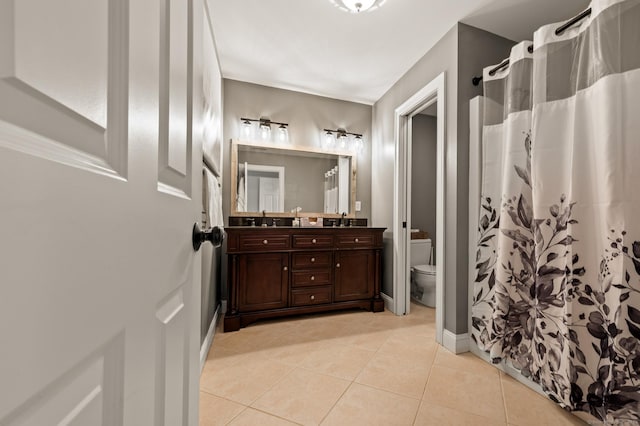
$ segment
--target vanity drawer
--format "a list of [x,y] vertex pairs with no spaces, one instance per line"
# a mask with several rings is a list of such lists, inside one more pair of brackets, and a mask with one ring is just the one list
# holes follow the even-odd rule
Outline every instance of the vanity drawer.
[[301,306],[310,305],[331,303],[332,286],[325,286],[327,287],[322,287],[307,289],[292,290],[291,302],[292,306]]
[[300,271],[292,273],[292,287],[302,287],[313,286],[326,285],[331,284],[331,272],[328,270],[323,270],[319,271]]
[[331,265],[332,253],[330,252],[301,252],[297,253],[293,253],[292,258],[292,269],[299,269],[317,267],[327,267]]
[[359,234],[354,234],[350,235],[337,235],[337,247],[351,247],[353,248],[358,247],[370,247],[374,246],[375,242],[374,235],[367,234],[363,235]]
[[290,247],[290,239],[288,235],[276,234],[266,234],[264,235],[241,235],[239,238],[239,249],[242,251],[267,251],[287,249]]
[[293,248],[331,248],[333,244],[333,239],[331,235],[293,235]]

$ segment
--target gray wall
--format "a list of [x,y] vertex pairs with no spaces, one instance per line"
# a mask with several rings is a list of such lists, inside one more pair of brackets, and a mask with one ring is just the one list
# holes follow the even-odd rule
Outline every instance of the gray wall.
[[[363,151],[357,154],[357,167],[356,200],[361,201],[362,210],[356,213],[357,217],[371,218],[371,136],[372,106],[339,100],[232,80],[224,79],[224,130],[225,140],[223,153],[224,173],[224,182],[230,182],[229,172],[231,140],[237,139],[240,134],[240,117],[258,118],[264,116],[276,121],[289,123],[289,139],[291,145],[311,147],[317,149],[322,147],[321,129],[326,128],[334,129],[341,127],[351,132],[362,133],[365,144]],[[231,205],[229,185],[223,185],[223,211],[227,221]]]
[[[446,181],[445,207],[446,211],[445,240],[445,328],[457,334],[467,332],[467,283],[468,161],[469,128],[468,100],[481,93],[481,88],[471,85],[472,75],[479,75],[483,67],[496,63],[508,56],[510,47],[515,43],[490,33],[462,24],[456,24],[445,36],[414,65],[373,107],[373,142],[372,167],[376,172],[372,177],[372,225],[391,228],[393,224],[393,205],[389,201],[393,196],[395,142],[394,137],[394,110],[442,72],[446,73],[445,177]],[[382,290],[387,294],[392,294],[392,283],[385,280]]]
[[475,86],[471,83],[472,77],[481,75],[484,67],[499,63],[509,56],[510,49],[516,43],[486,31],[464,24],[460,23],[458,35],[458,82],[457,95],[458,99],[457,124],[458,145],[457,156],[458,178],[457,183],[457,233],[456,237],[457,253],[457,287],[456,310],[457,315],[456,329],[449,329],[457,334],[467,332],[468,302],[468,267],[469,263],[468,254],[468,236],[469,166],[469,100],[483,93],[482,84]]
[[436,243],[436,183],[437,175],[436,170],[437,160],[437,124],[436,117],[420,114],[413,117],[412,122],[412,169],[411,221],[410,228],[427,231],[434,247]]
[[[201,322],[200,344],[204,343],[207,333],[214,318],[216,310],[220,303],[220,296],[222,284],[221,272],[222,250],[218,248],[214,248],[209,244],[203,244],[201,250]],[[203,86],[205,100],[217,122],[214,128],[222,128],[223,96],[222,76],[217,52],[209,19],[205,19],[203,33],[205,52],[203,60],[204,64]],[[214,138],[204,138],[203,145],[203,153],[216,167],[220,167],[221,147],[223,136],[219,134]],[[203,212],[208,209],[208,194],[203,192]],[[209,17],[209,5],[205,3],[205,11]]]
[[[434,79],[442,72],[446,72],[446,126],[445,130],[447,165],[446,169],[447,191],[445,202],[448,216],[456,213],[456,167],[457,127],[456,123],[457,105],[457,47],[458,31],[456,25],[403,76],[391,88],[373,107],[373,142],[372,167],[376,171],[372,177],[372,225],[385,227],[392,232],[393,222],[394,166],[395,157],[394,112],[396,108]],[[446,273],[445,292],[445,327],[450,330],[456,330],[455,303],[455,289],[456,283],[455,246],[445,242],[448,262],[445,266]],[[455,240],[456,231],[455,222],[448,219],[444,238]],[[389,295],[393,294],[393,285],[389,278],[392,274],[384,274],[383,292]],[[385,270],[389,270],[391,265],[385,265]]]

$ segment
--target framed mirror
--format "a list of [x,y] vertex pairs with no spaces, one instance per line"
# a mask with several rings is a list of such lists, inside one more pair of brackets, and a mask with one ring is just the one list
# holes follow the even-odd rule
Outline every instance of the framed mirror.
[[344,212],[349,217],[355,217],[356,171],[356,153],[345,151],[317,150],[312,148],[291,146],[276,146],[253,142],[233,141],[231,152],[231,216],[258,216],[264,211],[270,216],[292,216],[298,211],[297,216],[310,216],[327,217],[338,216]]

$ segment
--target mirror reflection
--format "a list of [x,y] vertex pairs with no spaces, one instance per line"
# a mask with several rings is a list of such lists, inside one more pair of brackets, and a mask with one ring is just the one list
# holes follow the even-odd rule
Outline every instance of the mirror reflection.
[[353,205],[355,194],[355,159],[353,153],[341,152],[321,152],[306,148],[288,147],[284,148],[246,143],[234,142],[232,148],[232,179],[234,178],[232,198],[232,214],[267,212],[268,213],[300,213],[329,214],[354,213]]

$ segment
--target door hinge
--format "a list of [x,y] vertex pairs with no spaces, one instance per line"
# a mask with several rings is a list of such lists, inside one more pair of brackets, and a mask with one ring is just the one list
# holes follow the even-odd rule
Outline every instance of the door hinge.
[[407,227],[407,223],[405,220],[402,224],[402,226],[405,230]]

